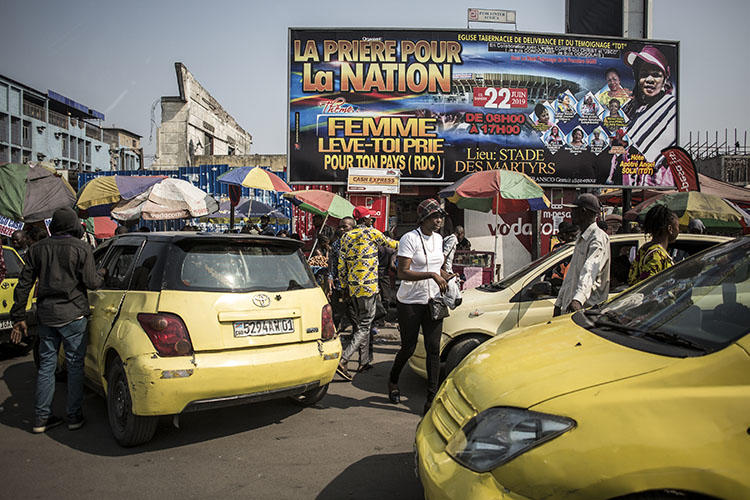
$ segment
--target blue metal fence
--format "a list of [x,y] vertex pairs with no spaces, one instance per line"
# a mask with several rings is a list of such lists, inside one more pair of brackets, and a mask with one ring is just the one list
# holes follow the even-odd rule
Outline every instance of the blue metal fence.
[[[79,190],[88,182],[96,177],[110,175],[160,175],[185,180],[218,199],[223,196],[228,196],[229,185],[218,181],[218,177],[231,169],[225,164],[217,165],[202,165],[194,167],[180,167],[178,169],[162,170],[117,171],[97,172],[83,172],[78,174],[78,186]],[[242,187],[242,196],[248,197],[270,205],[291,219],[293,215],[291,203],[283,199],[280,193],[256,189],[252,190]],[[188,223],[195,223],[195,220],[186,219],[182,220],[154,221],[141,220],[138,226],[145,226],[152,230],[178,230]],[[286,181],[286,172],[272,172],[285,181]],[[289,225],[279,225],[278,228],[289,229]],[[221,229],[222,225],[216,225]]]

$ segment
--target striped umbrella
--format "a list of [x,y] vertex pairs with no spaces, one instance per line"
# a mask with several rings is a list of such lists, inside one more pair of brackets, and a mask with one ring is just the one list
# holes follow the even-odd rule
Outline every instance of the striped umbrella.
[[[271,206],[262,202],[245,197],[241,197],[235,209],[236,217],[243,219],[257,219],[266,214],[274,223],[284,223],[289,222],[289,218],[277,211]],[[228,223],[230,219],[231,207],[229,199],[222,199],[219,203],[219,210],[207,216],[210,220],[221,223]]]
[[[283,196],[288,199],[298,208],[305,211],[324,216],[323,226],[329,217],[332,217],[340,219],[344,217],[351,217],[353,214],[354,207],[349,201],[334,193],[323,190],[312,189],[308,190],[296,191],[283,194]],[[318,240],[316,239],[312,247],[310,254],[311,259],[317,244]]]
[[[467,175],[439,192],[439,197],[448,199],[460,208],[486,212],[493,211],[496,215],[549,208],[550,204],[541,187],[529,177],[522,173],[506,170],[488,170]],[[498,231],[494,236],[494,242],[495,256],[498,252]]]
[[112,211],[112,217],[121,221],[136,220],[142,217],[145,220],[168,220],[201,217],[215,212],[218,208],[218,204],[214,198],[185,180],[166,178],[154,185],[148,190],[129,200],[124,200],[117,204]]
[[86,231],[94,235],[98,239],[104,239],[113,237],[118,226],[117,222],[107,216],[98,216],[96,217],[89,217],[84,220]]
[[707,229],[739,229],[743,227],[744,214],[718,196],[695,191],[687,191],[654,196],[635,206],[625,214],[624,219],[631,221],[643,221],[647,212],[654,206],[658,204],[664,205],[678,216],[680,225],[683,229],[687,227],[691,219],[700,219]]
[[253,189],[257,189],[280,192],[288,192],[292,191],[288,184],[276,175],[260,167],[239,167],[230,170],[218,177],[218,181],[224,183],[247,187]]
[[507,170],[488,170],[467,175],[439,192],[439,196],[447,199],[455,204],[460,208],[486,212],[491,210],[497,214],[521,212],[549,208],[550,203],[540,186],[525,174]]
[[80,191],[76,205],[80,210],[86,210],[96,206],[113,204],[121,202],[123,200],[129,200],[146,191],[155,184],[166,178],[165,176],[132,176],[115,175],[111,176],[103,176],[97,177],[86,183]]
[[328,191],[313,189],[308,190],[286,192],[283,196],[291,201],[293,205],[302,210],[327,217],[341,218],[346,217],[351,217],[353,213],[354,207],[350,202],[340,196]]

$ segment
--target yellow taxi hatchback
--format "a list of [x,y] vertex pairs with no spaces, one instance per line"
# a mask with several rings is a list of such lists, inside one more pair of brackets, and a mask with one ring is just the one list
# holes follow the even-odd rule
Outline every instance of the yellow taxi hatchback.
[[[17,284],[20,273],[24,265],[23,261],[16,251],[11,246],[2,246],[3,257],[6,267],[6,275],[0,284],[0,342],[9,342],[12,329],[12,321],[10,318],[10,311],[14,302],[14,290]],[[27,306],[27,324],[31,327],[30,332],[34,336],[34,325],[36,325],[35,308],[35,304],[32,293],[29,298]],[[33,342],[33,339],[28,342]]]
[[609,499],[621,497],[650,499],[705,498],[750,499],[750,246],[750,236],[705,251],[623,293],[601,307],[568,315],[539,325],[513,331],[479,346],[449,375],[416,433],[418,472],[428,499],[495,499],[502,498]]
[[157,417],[288,396],[302,405],[312,405],[324,396],[333,377],[342,348],[332,322],[331,309],[299,250],[300,243],[292,239],[244,235],[212,235],[184,233],[133,233],[112,239],[95,253],[96,264],[107,269],[105,286],[88,294],[92,314],[89,323],[90,340],[84,366],[87,381],[106,395],[110,427],[116,440],[125,447],[151,440],[156,428]]
[[[574,248],[574,244],[567,244],[496,282],[463,293],[463,303],[444,320],[440,347],[443,372],[447,375],[470,352],[484,341],[518,327],[529,326],[553,318],[554,304],[562,283],[563,271],[569,265]],[[641,233],[614,235],[610,237],[611,263],[610,268],[610,292],[611,296],[626,289],[630,261],[639,247],[647,241],[646,236]],[[670,252],[677,261],[717,244],[732,240],[728,237],[709,235],[680,234],[676,242],[670,245]],[[409,362],[411,369],[426,379],[426,352],[421,334],[417,348]]]

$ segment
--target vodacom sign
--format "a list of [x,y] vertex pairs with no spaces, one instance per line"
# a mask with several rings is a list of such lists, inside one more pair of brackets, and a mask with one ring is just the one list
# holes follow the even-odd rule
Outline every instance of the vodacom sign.
[[[491,236],[499,235],[502,236],[506,236],[510,234],[517,236],[532,236],[532,222],[525,222],[522,217],[518,217],[516,221],[510,224],[504,222],[497,224],[487,224]],[[541,224],[540,229],[541,234],[545,236],[550,236],[554,234],[554,226],[552,222],[545,222]]]

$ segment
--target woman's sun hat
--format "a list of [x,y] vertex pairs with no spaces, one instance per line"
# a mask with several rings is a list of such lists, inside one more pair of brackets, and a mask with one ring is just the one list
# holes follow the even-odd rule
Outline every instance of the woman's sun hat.
[[642,48],[640,52],[628,52],[625,56],[625,61],[627,65],[632,67],[638,59],[639,59],[649,64],[659,67],[668,78],[670,74],[669,66],[666,58],[660,50],[655,47],[650,45],[647,45]]

